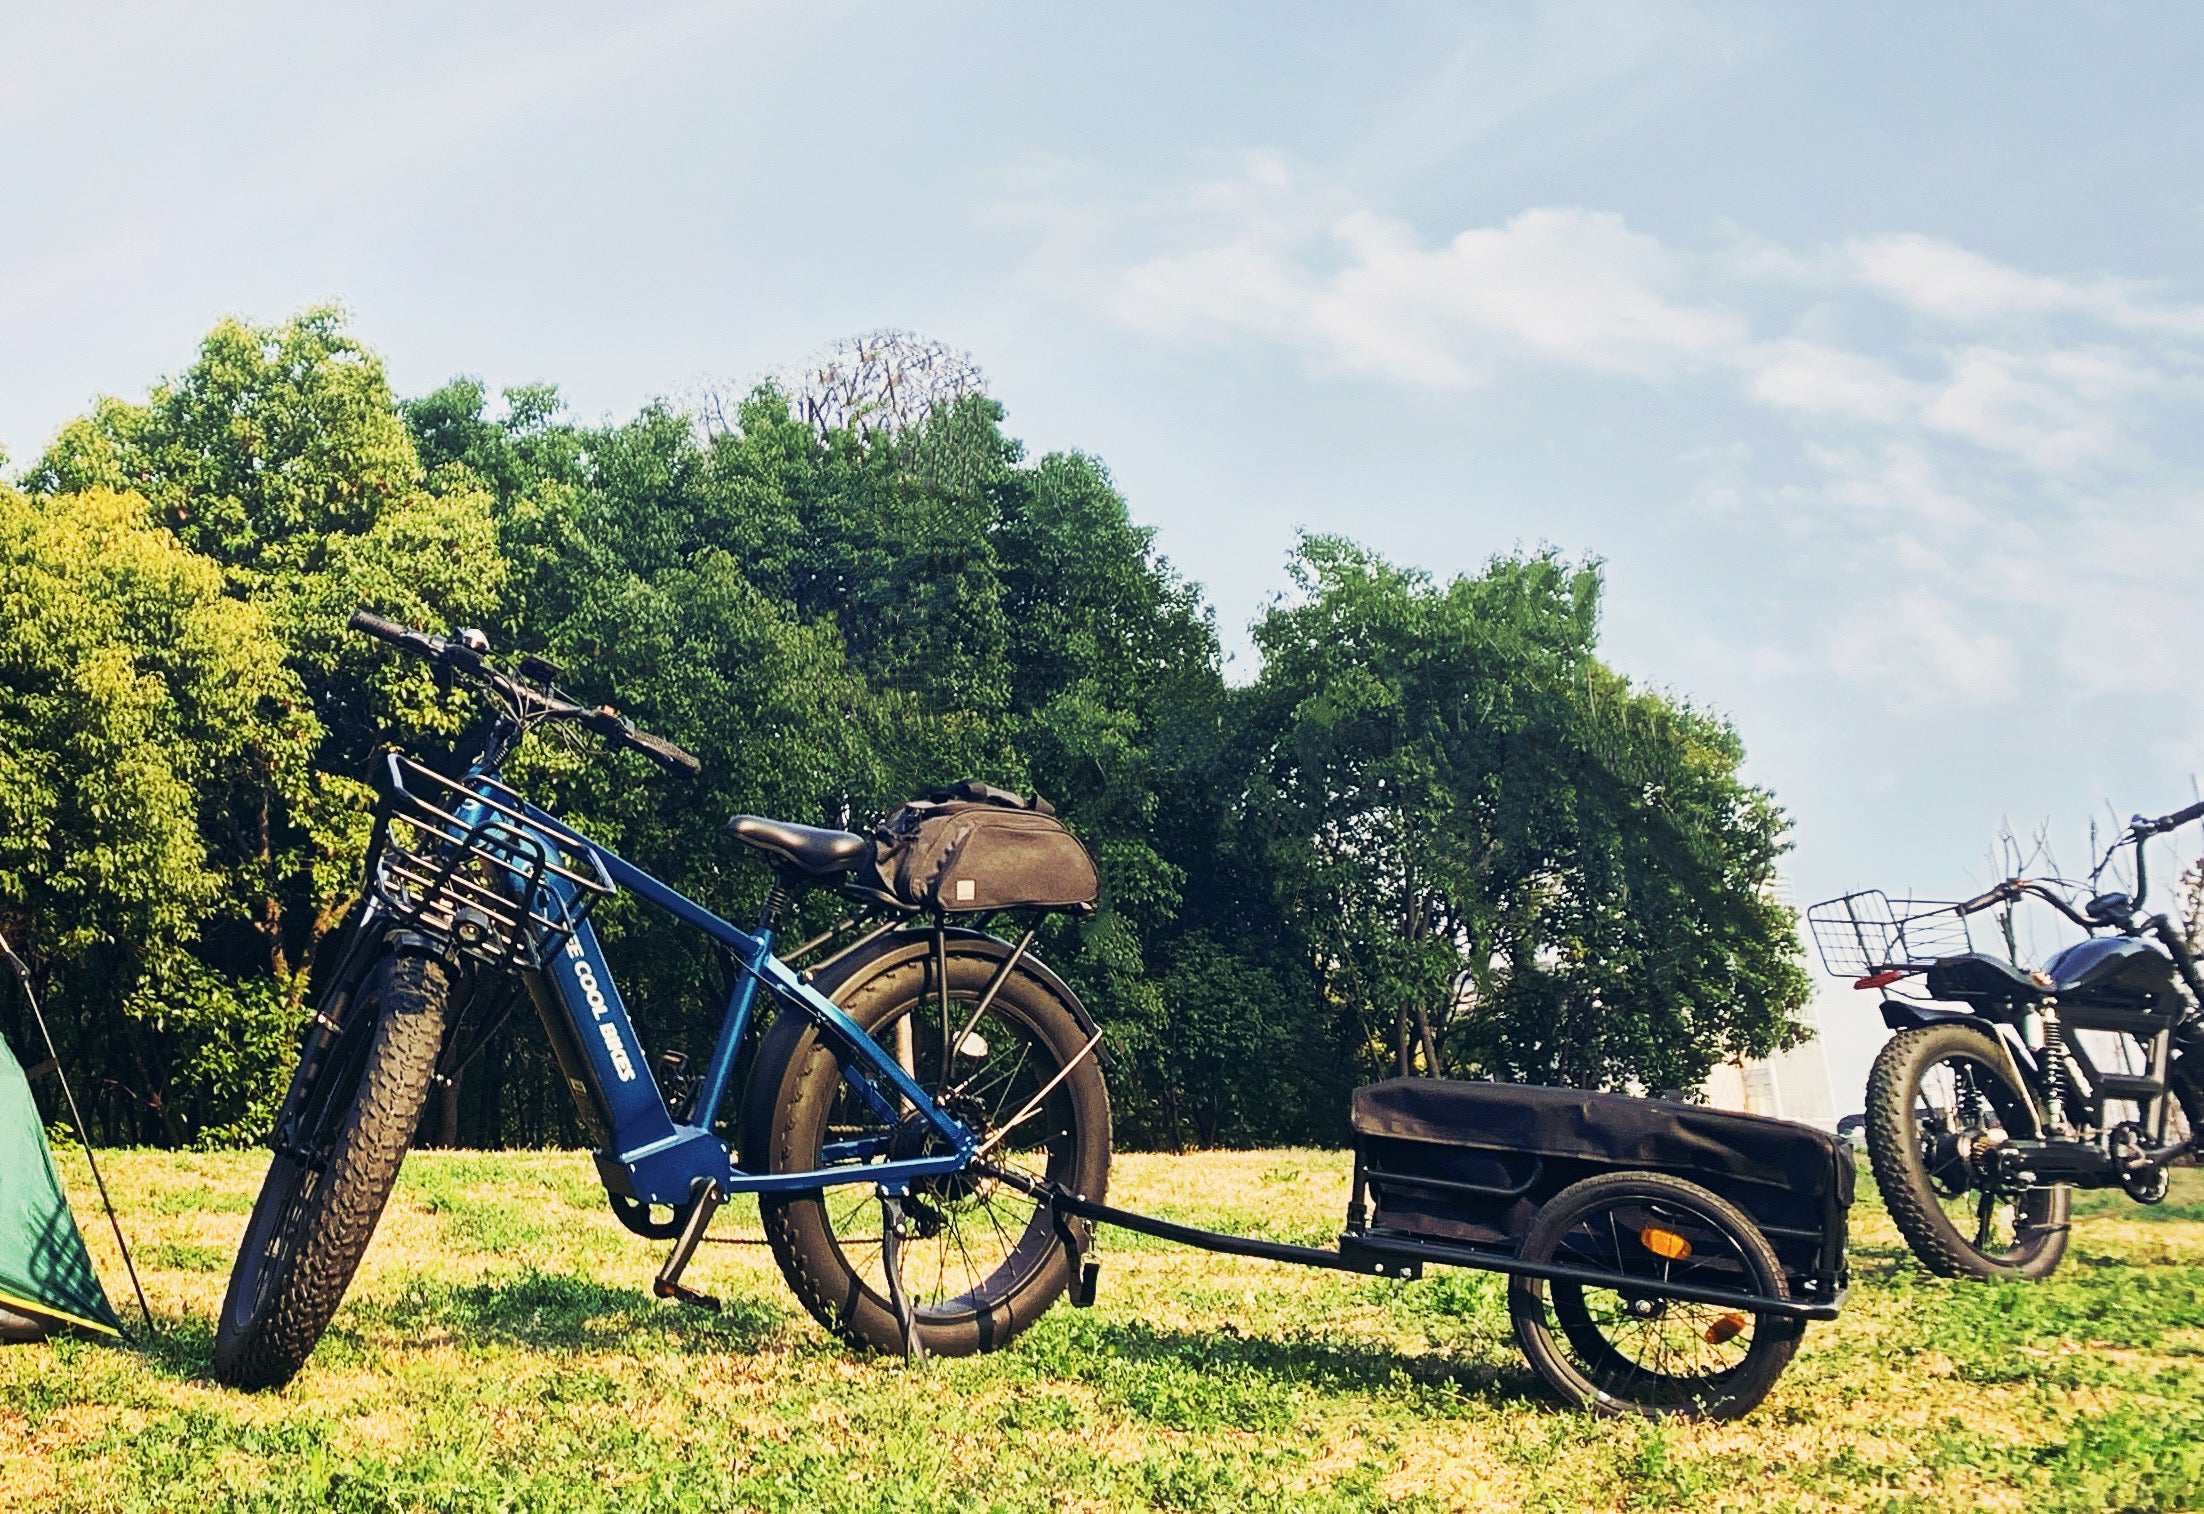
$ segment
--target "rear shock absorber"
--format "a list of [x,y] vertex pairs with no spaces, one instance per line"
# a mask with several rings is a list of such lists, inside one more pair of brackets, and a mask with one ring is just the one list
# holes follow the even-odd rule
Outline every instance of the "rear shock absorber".
[[2069,1126],[2066,1104],[2069,1078],[2063,1029],[2055,1007],[2047,1003],[2042,1006],[2042,1061],[2047,1119],[2053,1134],[2064,1134]]

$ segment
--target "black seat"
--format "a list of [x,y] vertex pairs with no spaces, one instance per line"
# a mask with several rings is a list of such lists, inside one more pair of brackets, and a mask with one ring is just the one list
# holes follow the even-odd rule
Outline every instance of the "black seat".
[[870,850],[868,838],[848,831],[805,826],[745,814],[732,817],[725,827],[726,834],[738,842],[765,853],[808,875],[821,876],[847,871]]
[[1938,959],[1927,974],[1926,987],[1931,998],[1967,1001],[2019,1002],[2049,996],[2052,988],[2004,959],[1980,953],[1967,953]]

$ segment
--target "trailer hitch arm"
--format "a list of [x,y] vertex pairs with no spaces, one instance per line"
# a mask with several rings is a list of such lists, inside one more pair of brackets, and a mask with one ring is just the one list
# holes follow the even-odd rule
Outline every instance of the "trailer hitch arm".
[[1049,1205],[1053,1214],[1068,1214],[1205,1250],[1361,1274],[1405,1278],[1419,1276],[1425,1263],[1465,1267],[1614,1290],[1623,1287],[1657,1297],[1736,1308],[1789,1319],[1824,1321],[1837,1319],[1845,1293],[1809,1302],[1655,1279],[1643,1279],[1581,1266],[1526,1260],[1512,1253],[1449,1245],[1417,1238],[1362,1234],[1344,1237],[1342,1250],[1298,1246],[1191,1227],[1107,1205],[993,1163],[976,1162],[973,1169]]

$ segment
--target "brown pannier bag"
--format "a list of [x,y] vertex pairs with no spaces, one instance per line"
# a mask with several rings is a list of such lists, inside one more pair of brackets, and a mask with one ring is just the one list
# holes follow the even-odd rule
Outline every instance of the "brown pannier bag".
[[889,812],[871,834],[874,855],[853,877],[855,889],[912,908],[955,914],[1030,907],[1090,912],[1098,895],[1098,876],[1087,851],[1038,796],[1024,797],[971,779],[916,798]]

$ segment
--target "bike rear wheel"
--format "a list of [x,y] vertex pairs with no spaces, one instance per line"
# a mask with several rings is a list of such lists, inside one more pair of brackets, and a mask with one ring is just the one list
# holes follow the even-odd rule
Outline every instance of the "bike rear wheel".
[[389,951],[368,969],[315,1073],[294,1090],[296,1145],[275,1155],[246,1229],[218,1320],[212,1365],[216,1377],[237,1388],[262,1389],[282,1386],[296,1374],[328,1326],[369,1244],[421,1115],[443,1036],[451,982],[443,962],[416,952]]
[[[948,960],[950,1026],[944,1027],[930,961],[912,960],[863,983],[842,1007],[881,1046],[899,1049],[918,1084],[985,1137],[1003,1132],[987,1161],[1100,1200],[1106,1195],[1111,1124],[1104,1079],[1079,1020],[1045,983],[1021,971],[1012,973],[976,1023],[972,1013],[1000,964],[996,958],[951,953]],[[902,1245],[902,1269],[920,1340],[931,1355],[964,1355],[998,1349],[1039,1318],[1073,1281],[1070,1264],[1046,1206],[1009,1185],[967,1172],[913,1182],[904,1210],[913,1233]],[[746,1161],[779,1173],[816,1168],[838,1159],[860,1165],[943,1150],[913,1112],[890,1123],[850,1090],[837,1047],[813,1026],[777,1028],[761,1056],[759,1121],[746,1144]],[[882,1210],[872,1182],[858,1181],[806,1192],[760,1195],[761,1218],[778,1262],[798,1299],[822,1326],[852,1344],[893,1352],[904,1346],[882,1263]]]
[[1893,1037],[1878,1057],[1868,1082],[1866,1130],[1871,1169],[1894,1223],[1924,1266],[1940,1276],[2039,1280],[2055,1270],[2067,1246],[2071,1191],[2065,1184],[2038,1186],[2012,1194],[1983,1183],[1981,1160],[2006,1139],[2037,1134],[2025,1095],[2008,1071],[2000,1050],[1985,1033],[1960,1023],[1918,1027]]

